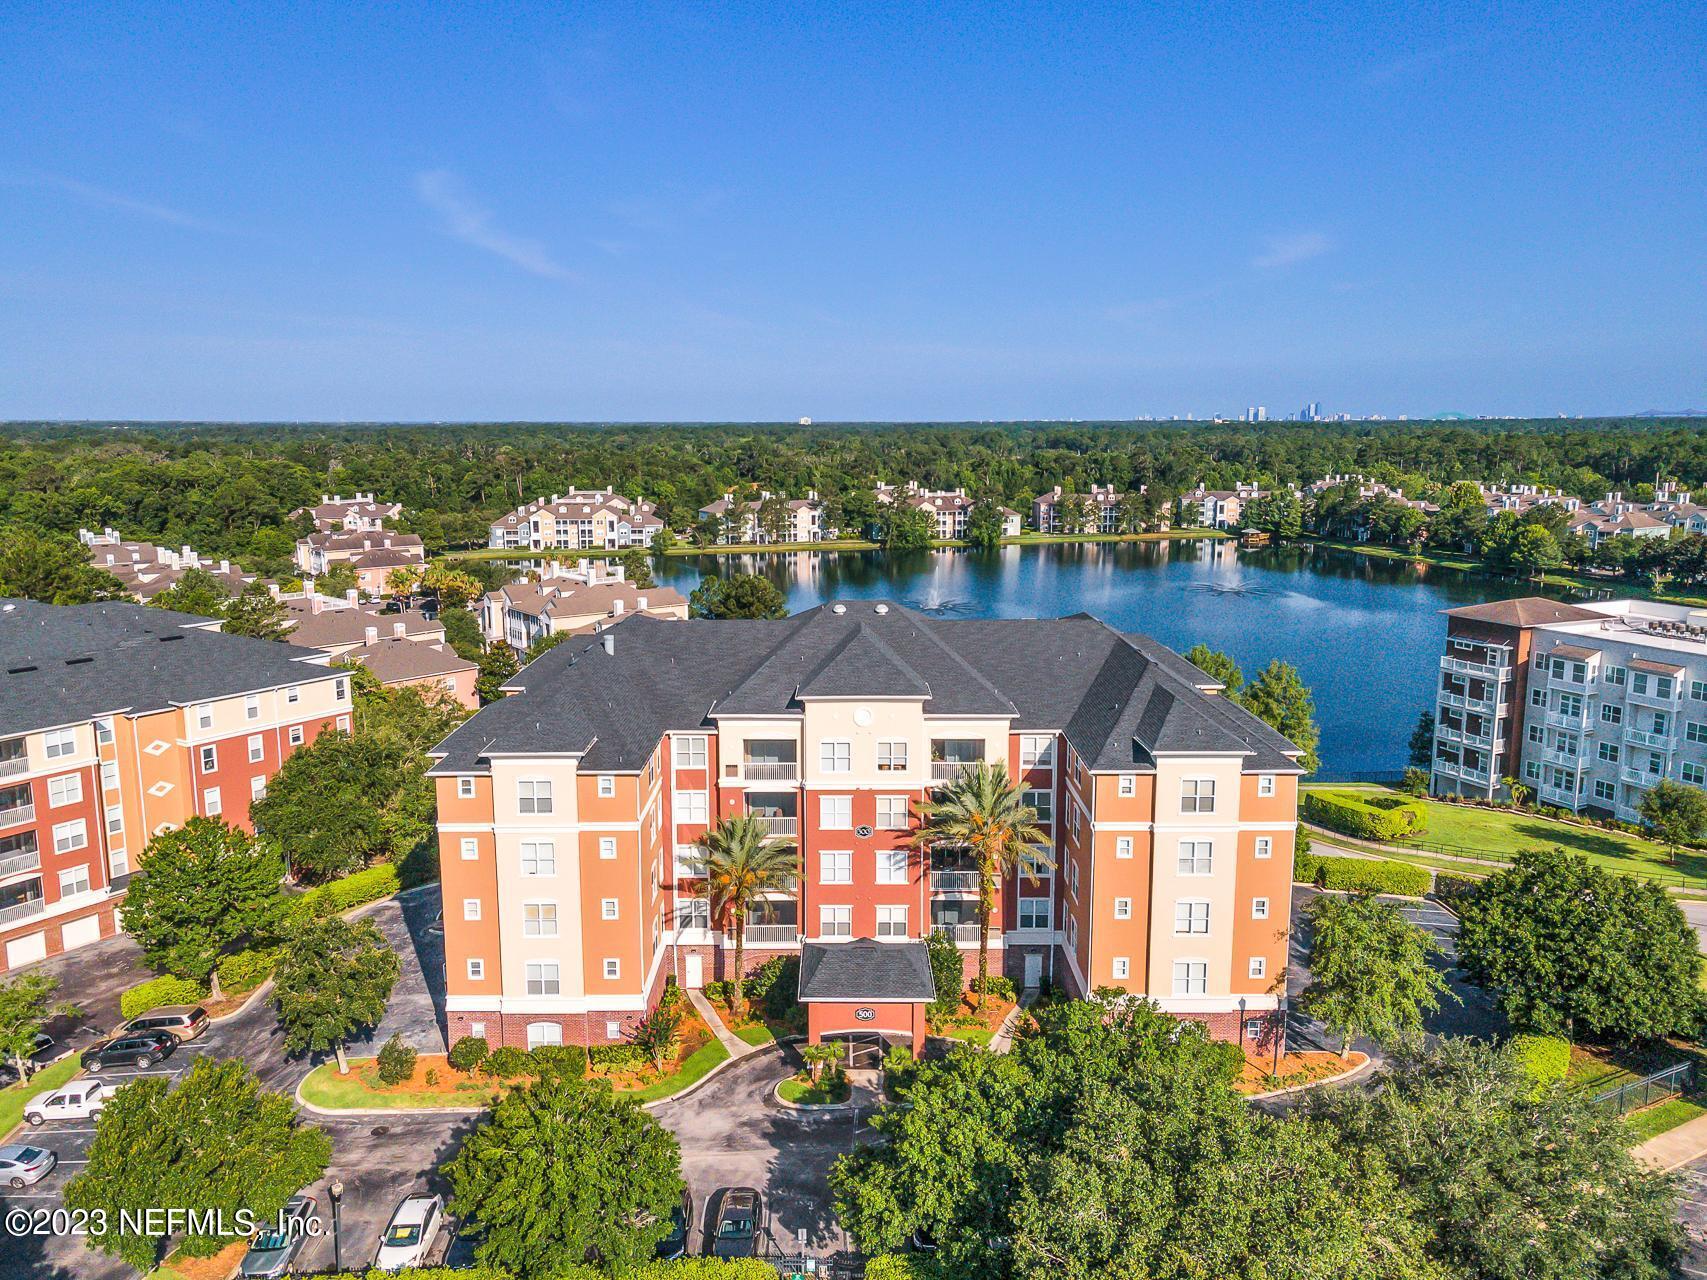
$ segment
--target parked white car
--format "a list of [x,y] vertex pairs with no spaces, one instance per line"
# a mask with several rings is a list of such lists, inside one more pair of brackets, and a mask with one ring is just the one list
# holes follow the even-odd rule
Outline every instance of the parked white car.
[[97,1119],[112,1090],[102,1081],[95,1078],[83,1078],[74,1080],[58,1089],[37,1095],[24,1107],[24,1119],[35,1127],[49,1120]]
[[410,1195],[399,1204],[383,1234],[380,1247],[374,1261],[375,1269],[389,1271],[423,1265],[443,1226],[444,1207],[442,1198],[436,1195]]

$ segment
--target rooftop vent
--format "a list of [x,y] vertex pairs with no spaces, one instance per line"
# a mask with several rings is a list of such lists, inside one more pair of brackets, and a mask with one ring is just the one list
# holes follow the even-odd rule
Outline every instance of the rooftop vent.
[[842,603],[836,603],[831,606],[832,613],[839,615],[845,614],[847,610],[846,605]]
[[874,606],[874,612],[880,615],[887,614],[889,607],[886,603],[879,603]]
[[8,668],[6,674],[21,674],[37,670],[38,669],[35,665],[31,664]]

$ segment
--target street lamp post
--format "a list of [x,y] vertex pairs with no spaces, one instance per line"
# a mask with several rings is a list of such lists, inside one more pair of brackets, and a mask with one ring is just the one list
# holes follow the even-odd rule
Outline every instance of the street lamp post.
[[340,1204],[344,1189],[342,1181],[335,1181],[330,1184],[329,1193],[331,1201],[333,1224],[334,1270],[343,1271],[341,1260],[341,1237]]
[[1246,1016],[1247,1002],[1245,997],[1241,996],[1238,1002],[1239,1022],[1239,1035],[1238,1042],[1242,1054],[1245,1050],[1246,1024]]

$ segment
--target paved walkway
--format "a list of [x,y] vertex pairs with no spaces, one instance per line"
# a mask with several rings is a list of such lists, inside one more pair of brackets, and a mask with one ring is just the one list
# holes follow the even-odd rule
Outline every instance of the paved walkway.
[[1661,1171],[1671,1171],[1707,1155],[1707,1116],[1701,1116],[1658,1135],[1634,1148],[1632,1153],[1640,1160]]
[[750,1045],[729,1030],[710,1001],[698,989],[684,988],[693,1007],[734,1060],[754,1053],[765,1046]]

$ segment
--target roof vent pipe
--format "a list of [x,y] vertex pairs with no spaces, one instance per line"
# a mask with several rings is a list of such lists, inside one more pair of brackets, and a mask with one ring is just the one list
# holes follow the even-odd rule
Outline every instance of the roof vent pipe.
[[879,603],[874,606],[874,613],[881,615],[886,614],[889,610],[889,606],[884,603]]

